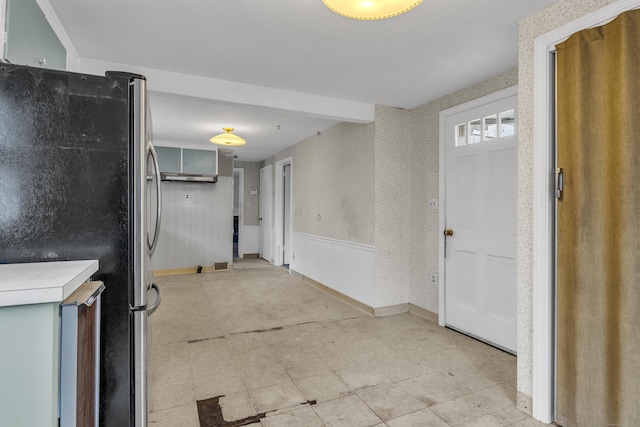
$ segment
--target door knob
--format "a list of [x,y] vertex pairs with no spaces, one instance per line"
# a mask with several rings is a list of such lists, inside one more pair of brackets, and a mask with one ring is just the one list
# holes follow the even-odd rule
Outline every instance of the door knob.
[[444,231],[444,235],[447,237],[453,236],[454,232],[452,231],[454,230],[448,229]]

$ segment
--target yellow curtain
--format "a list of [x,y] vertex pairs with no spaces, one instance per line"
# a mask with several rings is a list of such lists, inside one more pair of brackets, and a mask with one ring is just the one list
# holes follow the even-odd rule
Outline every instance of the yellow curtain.
[[557,166],[564,170],[564,193],[557,206],[557,342],[556,405],[558,423],[567,426],[640,426],[640,10],[625,12],[606,25],[576,33],[557,47]]

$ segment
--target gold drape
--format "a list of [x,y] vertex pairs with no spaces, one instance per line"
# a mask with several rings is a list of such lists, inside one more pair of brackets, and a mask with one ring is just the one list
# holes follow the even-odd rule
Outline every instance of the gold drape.
[[565,426],[640,426],[640,10],[625,12],[606,25],[576,33],[557,47],[557,165],[564,170],[564,195],[558,203],[557,260],[557,347],[556,398],[557,420]]

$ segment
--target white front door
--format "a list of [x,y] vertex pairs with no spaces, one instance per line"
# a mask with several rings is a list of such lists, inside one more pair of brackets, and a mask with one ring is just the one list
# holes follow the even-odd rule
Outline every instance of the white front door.
[[516,246],[517,224],[517,147],[516,122],[517,94],[501,98],[480,106],[477,101],[468,110],[458,106],[455,113],[444,112],[445,174],[445,242],[445,324],[453,328],[510,351],[516,352]]
[[273,263],[271,251],[272,243],[271,235],[272,223],[271,219],[272,205],[272,166],[270,165],[261,169],[260,174],[260,218],[260,234],[261,238],[260,253],[261,258]]

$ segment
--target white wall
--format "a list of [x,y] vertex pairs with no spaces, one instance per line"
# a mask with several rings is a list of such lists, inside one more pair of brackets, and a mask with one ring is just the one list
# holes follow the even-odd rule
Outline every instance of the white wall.
[[258,225],[243,225],[241,233],[244,233],[243,242],[243,250],[244,254],[260,254],[260,237],[259,233],[260,229]]
[[[232,263],[233,237],[233,177],[220,176],[216,184],[201,183],[162,182],[162,198],[163,214],[158,246],[151,260],[152,270],[160,270],[198,267],[198,265],[209,266],[216,262],[225,262]],[[184,198],[187,193],[190,199]]]
[[374,306],[373,256],[375,184],[374,179],[374,144],[375,128],[373,124],[341,123],[288,149],[265,161],[263,165],[272,164],[289,157],[293,158],[292,179],[292,249],[293,255],[290,266],[295,271],[370,306]]

